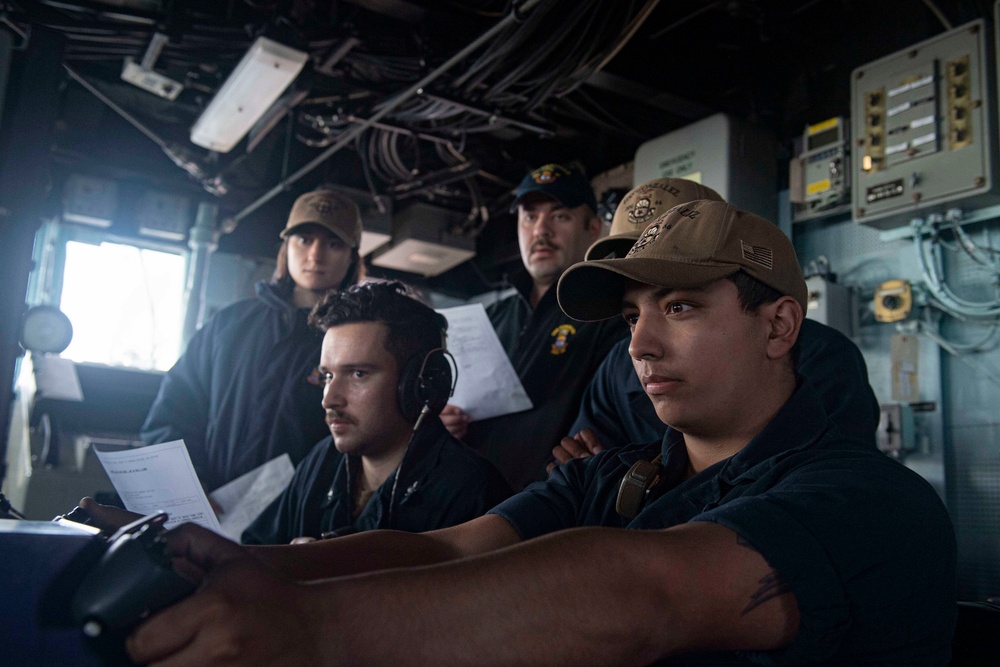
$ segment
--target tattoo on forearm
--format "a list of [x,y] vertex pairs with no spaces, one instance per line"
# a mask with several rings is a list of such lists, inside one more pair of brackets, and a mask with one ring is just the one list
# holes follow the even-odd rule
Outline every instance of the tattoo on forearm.
[[[784,582],[775,570],[773,570],[759,580],[760,587],[751,596],[750,601],[740,614],[745,615],[766,602],[787,593],[791,590],[787,583]],[[752,545],[741,536],[737,537],[738,544],[752,550],[756,551]]]
[[774,598],[790,592],[790,588],[780,577],[777,572],[772,570],[772,571],[759,580],[760,586],[756,592],[751,597],[750,601],[746,607],[742,610],[741,614],[745,615],[757,607]]

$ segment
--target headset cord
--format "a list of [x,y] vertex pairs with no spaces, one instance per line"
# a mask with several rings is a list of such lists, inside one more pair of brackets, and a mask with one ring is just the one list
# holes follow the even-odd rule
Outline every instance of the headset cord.
[[396,469],[390,494],[390,498],[388,511],[387,530],[392,528],[396,492],[402,469],[411,445],[417,433],[425,418],[430,412],[429,404],[425,403],[415,423],[402,457],[399,464]]

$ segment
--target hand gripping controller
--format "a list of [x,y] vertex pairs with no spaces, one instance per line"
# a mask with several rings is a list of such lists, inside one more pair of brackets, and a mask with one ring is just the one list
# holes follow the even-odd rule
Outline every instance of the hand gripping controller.
[[194,591],[197,585],[174,572],[164,550],[165,542],[160,538],[167,515],[161,512],[145,517],[123,527],[110,537],[108,549],[94,568],[81,583],[72,600],[71,611],[74,619],[88,636],[95,639],[109,633],[125,634],[151,614],[180,600]]

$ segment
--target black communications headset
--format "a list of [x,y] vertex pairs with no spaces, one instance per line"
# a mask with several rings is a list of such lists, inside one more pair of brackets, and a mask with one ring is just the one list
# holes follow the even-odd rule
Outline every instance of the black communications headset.
[[408,422],[415,423],[415,430],[424,414],[438,415],[447,403],[448,398],[452,395],[457,377],[457,367],[451,354],[442,348],[435,348],[424,354],[415,354],[407,362],[399,376],[397,397],[400,412]]

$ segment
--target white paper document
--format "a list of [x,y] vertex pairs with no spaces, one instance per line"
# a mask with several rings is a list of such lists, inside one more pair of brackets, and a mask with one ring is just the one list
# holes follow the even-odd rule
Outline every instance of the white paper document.
[[146,516],[161,510],[168,513],[167,529],[183,522],[194,522],[221,534],[222,530],[194,469],[183,440],[118,451],[101,451],[95,448],[95,452],[127,509]]
[[70,401],[83,401],[84,397],[75,364],[71,359],[52,356],[33,355],[32,360],[37,391],[40,397]]
[[219,521],[223,534],[238,543],[243,532],[270,503],[282,493],[292,479],[294,471],[289,455],[285,453],[217,489],[210,494],[210,498],[222,511]]
[[448,320],[447,347],[455,359],[458,367],[458,379],[453,396],[449,402],[463,409],[474,420],[480,420],[530,409],[532,405],[481,303],[438,310]]

